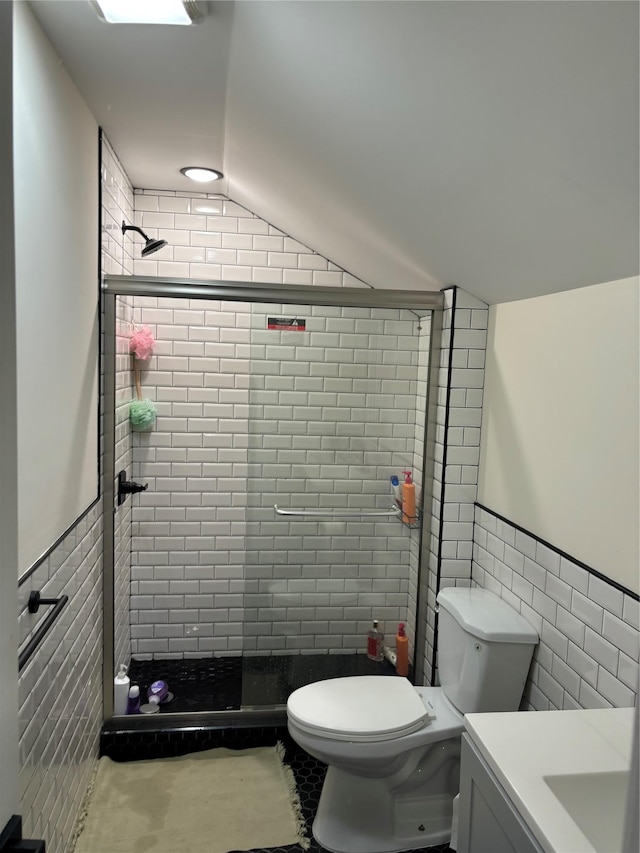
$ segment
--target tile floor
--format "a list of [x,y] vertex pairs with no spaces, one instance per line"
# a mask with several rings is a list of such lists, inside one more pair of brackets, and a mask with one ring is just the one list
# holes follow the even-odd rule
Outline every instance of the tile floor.
[[[313,839],[311,828],[317,807],[326,770],[326,766],[306,753],[287,735],[282,738],[286,747],[285,762],[290,765],[296,778],[303,812],[307,825],[308,838],[312,841],[308,853],[328,853]],[[250,851],[231,851],[231,853],[301,853],[300,845],[290,845],[285,847],[267,848],[255,848]],[[409,852],[411,853],[444,853],[453,853],[447,844],[437,846]]]
[[[239,749],[271,745],[280,741],[286,746],[285,761],[293,769],[307,827],[307,833],[311,843],[308,853],[328,853],[313,838],[311,829],[319,799],[327,766],[310,756],[291,739],[285,727],[248,728],[206,729],[183,731],[130,731],[104,732],[101,739],[101,755],[107,755],[117,761],[131,761],[173,756],[220,747]],[[284,847],[268,848],[254,848],[250,851],[230,851],[230,853],[303,853],[297,844]],[[409,852],[418,853],[453,853],[446,844]]]

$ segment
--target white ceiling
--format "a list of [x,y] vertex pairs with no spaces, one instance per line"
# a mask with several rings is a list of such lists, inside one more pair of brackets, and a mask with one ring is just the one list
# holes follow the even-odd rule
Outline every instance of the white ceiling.
[[620,0],[387,0],[245,0],[208,3],[209,16],[194,27],[116,27],[99,21],[87,0],[35,0],[30,4],[137,188],[190,190],[195,186],[177,172],[183,165],[210,165],[225,172],[224,193],[375,287],[436,289],[453,282],[492,304],[623,278],[638,273],[638,3]]

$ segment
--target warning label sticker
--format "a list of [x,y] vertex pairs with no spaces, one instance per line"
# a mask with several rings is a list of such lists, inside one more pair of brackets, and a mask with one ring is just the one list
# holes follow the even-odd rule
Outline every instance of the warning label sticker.
[[301,318],[267,317],[267,327],[269,330],[292,331],[305,331],[306,327],[306,320]]

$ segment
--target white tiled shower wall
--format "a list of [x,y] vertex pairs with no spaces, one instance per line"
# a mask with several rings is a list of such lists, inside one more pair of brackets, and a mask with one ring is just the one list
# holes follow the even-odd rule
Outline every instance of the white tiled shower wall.
[[429,563],[427,607],[427,628],[424,654],[426,679],[431,682],[437,620],[435,609],[437,591],[440,587],[452,585],[470,586],[473,534],[474,503],[477,496],[480,438],[488,314],[488,306],[459,288],[449,288],[444,291],[445,303],[443,312],[437,399]]
[[[154,356],[143,374],[144,394],[157,401],[158,419],[154,432],[135,434],[135,476],[151,484],[134,511],[132,630],[135,655],[177,656],[240,652],[359,651],[372,617],[393,625],[407,618],[409,577],[416,574],[410,546],[417,533],[396,520],[293,521],[277,516],[273,507],[383,509],[392,505],[389,475],[416,464],[416,397],[418,370],[418,318],[410,312],[174,300],[136,300],[136,320],[151,327],[158,339]],[[266,330],[268,316],[305,317],[306,332]]]
[[135,260],[133,272],[137,275],[199,279],[346,287],[368,287],[363,282],[227,198],[209,194],[193,194],[147,190],[135,190],[135,222],[151,237],[159,236],[168,241],[168,245],[149,258]]
[[[253,591],[245,597],[245,649],[349,652],[365,650],[363,640],[373,618],[379,618],[388,633],[394,635],[398,621],[407,621],[409,580],[412,570],[411,544],[418,534],[393,517],[380,520],[367,518],[344,521],[276,518],[273,504],[292,509],[344,509],[386,511],[393,503],[389,482],[390,475],[416,466],[417,388],[420,320],[407,310],[315,307],[295,310],[307,318],[307,333],[266,331],[266,320],[273,312],[270,306],[253,306],[252,343],[255,358],[251,365],[247,574]],[[276,316],[287,308],[279,306]]]

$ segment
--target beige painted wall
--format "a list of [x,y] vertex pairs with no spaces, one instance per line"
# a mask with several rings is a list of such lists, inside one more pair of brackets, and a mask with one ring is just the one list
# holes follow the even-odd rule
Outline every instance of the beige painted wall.
[[25,2],[15,6],[14,85],[14,159],[17,341],[18,359],[18,514],[19,548],[18,575],[22,575],[98,496],[98,227],[98,126]]
[[11,816],[19,813],[18,748],[18,681],[17,674],[18,652],[17,622],[18,602],[16,579],[16,567],[18,556],[17,525],[17,489],[18,485],[16,455],[17,433],[17,383],[15,317],[15,280],[13,178],[13,3],[0,3],[0,291],[2,302],[0,313],[0,682],[0,822],[0,834]]
[[479,479],[479,502],[637,593],[640,587],[638,566],[639,546],[639,279],[632,278],[542,297],[495,305],[490,307]]

